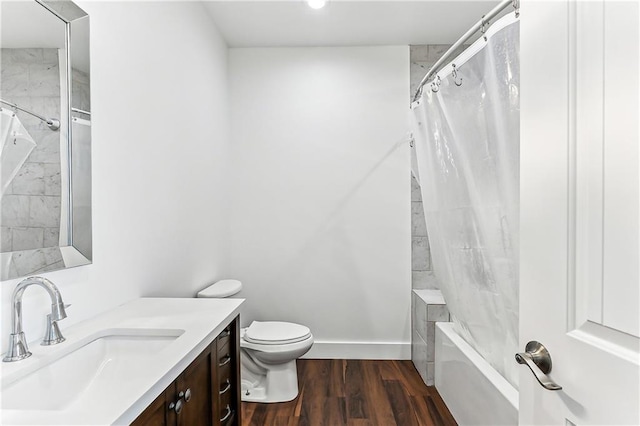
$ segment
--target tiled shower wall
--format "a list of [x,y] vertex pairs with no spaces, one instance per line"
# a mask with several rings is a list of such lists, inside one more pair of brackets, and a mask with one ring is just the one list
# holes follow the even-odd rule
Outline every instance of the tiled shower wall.
[[[47,269],[47,265],[61,261],[59,250],[53,248],[59,245],[61,195],[60,156],[60,131],[52,131],[39,119],[18,110],[17,116],[37,144],[2,197],[1,218],[1,252],[22,251],[23,255],[14,255],[13,261],[41,264],[40,272]],[[0,93],[3,99],[47,117],[60,119],[60,78],[58,50],[37,48],[29,49],[10,49],[2,48],[0,53],[1,67]],[[27,253],[23,251],[35,250],[36,252]]]

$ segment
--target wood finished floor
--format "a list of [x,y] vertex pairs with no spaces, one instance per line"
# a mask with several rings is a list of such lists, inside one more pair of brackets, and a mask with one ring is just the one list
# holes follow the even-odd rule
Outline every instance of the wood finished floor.
[[456,425],[455,421],[434,387],[426,386],[410,361],[330,360],[298,360],[299,394],[295,400],[285,403],[270,404],[242,403],[242,420],[243,426],[385,426],[443,426]]

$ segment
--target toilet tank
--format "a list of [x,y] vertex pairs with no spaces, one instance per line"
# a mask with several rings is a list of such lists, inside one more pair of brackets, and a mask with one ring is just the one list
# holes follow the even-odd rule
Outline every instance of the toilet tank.
[[197,298],[223,298],[231,296],[237,294],[242,288],[242,284],[239,280],[226,279],[216,282],[197,293]]

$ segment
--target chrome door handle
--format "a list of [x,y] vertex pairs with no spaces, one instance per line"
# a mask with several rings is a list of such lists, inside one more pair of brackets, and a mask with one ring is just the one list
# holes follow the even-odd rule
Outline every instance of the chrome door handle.
[[516,361],[520,364],[525,364],[532,372],[540,384],[547,390],[560,390],[563,388],[551,380],[547,375],[551,370],[552,366],[550,354],[546,348],[540,343],[536,341],[531,341],[527,343],[524,353],[517,353],[515,356]]

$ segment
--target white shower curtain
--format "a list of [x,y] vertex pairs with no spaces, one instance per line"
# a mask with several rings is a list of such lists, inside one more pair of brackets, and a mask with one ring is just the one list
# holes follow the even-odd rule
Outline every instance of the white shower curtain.
[[473,346],[496,370],[517,387],[517,370],[513,356],[518,349],[519,127],[519,24],[513,13],[493,24],[486,34],[487,40],[480,39],[453,61],[457,72],[456,79],[451,74],[451,64],[439,73],[441,84],[437,87],[425,86],[423,95],[413,106],[412,122],[421,188],[434,271],[459,334]]
[[1,194],[5,194],[4,193],[36,145],[33,139],[22,124],[14,112],[4,108],[0,108],[0,178]]

